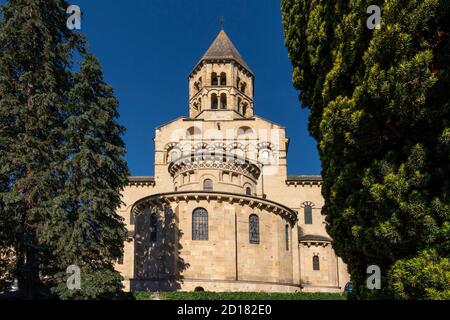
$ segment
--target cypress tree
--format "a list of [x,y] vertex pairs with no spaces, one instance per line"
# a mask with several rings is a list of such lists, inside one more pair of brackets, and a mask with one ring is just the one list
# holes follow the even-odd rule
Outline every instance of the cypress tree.
[[[370,1],[282,0],[282,9],[285,40],[294,69],[293,81],[300,94],[301,104],[310,110],[309,130],[318,143],[324,177],[323,194],[325,199],[324,212],[327,216],[328,231],[334,240],[334,248],[348,265],[352,278],[356,295],[362,298],[450,298],[450,276],[448,260],[450,253],[450,134],[449,79],[450,57],[450,3],[446,0],[386,0]],[[366,285],[367,269],[371,265],[379,265],[382,273],[382,290],[369,290]],[[367,9],[370,5],[378,5],[382,10],[381,29],[369,30],[366,24],[368,18]],[[418,261],[427,262],[432,268],[422,268]],[[430,270],[440,273],[441,277],[431,276]]]
[[[20,294],[27,298],[35,298],[44,293],[55,293],[64,298],[98,298],[110,295],[121,288],[121,277],[113,268],[114,261],[120,256],[126,235],[123,220],[114,212],[120,204],[120,191],[126,183],[128,172],[124,157],[124,145],[121,139],[124,129],[117,124],[117,102],[110,87],[104,83],[98,62],[87,52],[84,38],[66,28],[68,2],[58,0],[10,0],[2,9],[2,19],[0,23],[0,247],[0,254],[14,252],[0,267],[11,271],[11,277],[18,278]],[[71,264],[81,267],[82,291],[65,291],[65,269]],[[74,53],[81,55],[81,69],[75,73]]]

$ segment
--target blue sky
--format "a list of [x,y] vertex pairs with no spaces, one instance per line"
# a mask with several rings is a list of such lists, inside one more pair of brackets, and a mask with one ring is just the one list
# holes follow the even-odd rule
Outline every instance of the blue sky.
[[308,110],[300,108],[297,93],[291,84],[292,69],[283,40],[283,30],[281,21],[280,2],[276,0],[138,0],[121,1],[99,0],[71,0],[71,4],[79,5],[83,11],[82,32],[86,35],[91,50],[100,60],[105,76],[105,80],[113,86],[120,103],[120,122],[128,129],[124,138],[127,148],[127,161],[133,175],[153,175],[153,144],[154,128],[188,112],[188,75],[220,31],[219,19],[223,16],[225,20],[225,30],[239,51],[255,74],[255,113],[285,126],[291,141],[288,158],[288,174],[320,174],[321,168],[315,142],[309,135],[307,129]]

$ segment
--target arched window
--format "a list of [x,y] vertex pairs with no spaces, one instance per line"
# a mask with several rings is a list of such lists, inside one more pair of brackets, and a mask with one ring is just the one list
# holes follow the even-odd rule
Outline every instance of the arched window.
[[285,228],[285,237],[286,251],[289,251],[289,225],[286,225]]
[[236,84],[237,88],[239,88],[241,83],[241,81],[240,77],[237,77]]
[[237,136],[238,140],[242,140],[249,141],[250,139],[254,139],[255,137],[254,131],[250,127],[246,126],[242,126],[244,127],[240,127],[237,131]]
[[204,191],[212,191],[213,189],[213,181],[210,179],[205,179],[203,183],[203,187]]
[[251,187],[246,187],[246,195],[252,195],[252,191]]
[[213,86],[217,86],[218,84],[218,78],[216,73],[214,71],[211,75],[211,85]]
[[218,99],[217,94],[213,93],[211,96],[211,109],[218,109]]
[[227,84],[226,73],[224,72],[222,72],[220,76],[220,85],[222,86],[226,86]]
[[202,110],[202,100],[203,99],[199,98],[198,103],[199,109],[198,109],[200,113]]
[[240,160],[241,162],[244,158],[245,160],[245,150],[237,146],[238,147],[233,148],[231,151],[235,160]]
[[186,134],[186,139],[191,140],[193,140],[200,139],[202,134],[201,129],[197,127],[191,127],[187,129]]
[[249,218],[249,240],[250,244],[258,244],[260,243],[259,228],[259,218],[256,214],[252,214]]
[[238,111],[237,109],[238,113],[241,113],[241,109],[242,99],[241,97],[238,97]]
[[201,208],[199,208],[194,210],[192,218],[192,240],[208,240],[208,213],[205,209]]
[[305,205],[304,209],[305,223],[306,224],[313,224],[312,211],[312,206],[310,205]]
[[320,271],[320,259],[318,255],[314,255],[316,256],[313,256],[313,270],[316,271]]
[[261,153],[261,163],[266,165],[270,163],[270,154],[268,150],[263,150]]
[[241,85],[241,92],[245,94],[246,93],[246,89],[247,85],[244,81]]
[[173,162],[174,162],[179,159],[179,155],[177,151],[173,150],[172,152],[171,150],[170,157],[170,161]]
[[150,215],[150,235],[149,233],[150,238],[150,242],[156,242],[157,240],[157,228],[158,220],[156,212]]
[[227,107],[227,95],[224,93],[222,93],[220,99],[220,105],[221,109],[226,109]]
[[245,101],[243,104],[242,111],[242,115],[245,116],[246,116],[248,108],[248,105]]

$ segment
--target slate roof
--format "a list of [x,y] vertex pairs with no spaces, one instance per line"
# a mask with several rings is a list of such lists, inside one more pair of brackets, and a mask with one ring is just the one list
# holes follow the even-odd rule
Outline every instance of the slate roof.
[[203,61],[214,60],[234,60],[250,72],[252,72],[251,70],[229,38],[225,31],[222,29],[212,44],[206,52],[201,59],[199,63]]
[[330,242],[333,240],[330,238],[325,236],[317,235],[303,235],[299,237],[299,241],[302,242],[313,241],[321,241]]

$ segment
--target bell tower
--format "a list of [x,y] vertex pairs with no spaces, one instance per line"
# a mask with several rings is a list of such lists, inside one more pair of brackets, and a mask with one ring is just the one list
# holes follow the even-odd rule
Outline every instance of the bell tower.
[[217,37],[193,70],[189,76],[189,114],[190,118],[215,118],[222,114],[220,117],[223,118],[223,113],[227,113],[230,118],[253,118],[254,75],[227,35],[224,30],[221,30]]

